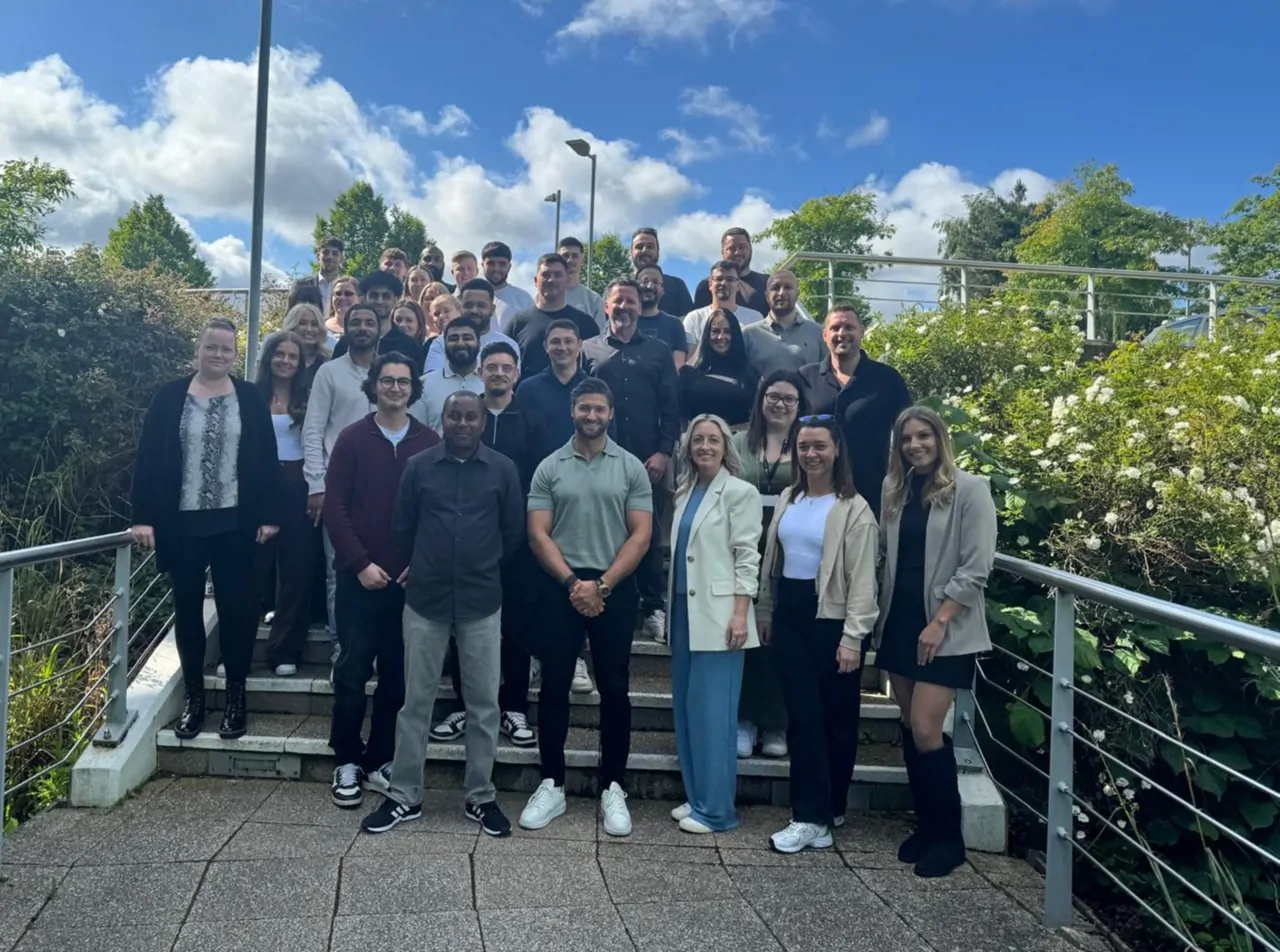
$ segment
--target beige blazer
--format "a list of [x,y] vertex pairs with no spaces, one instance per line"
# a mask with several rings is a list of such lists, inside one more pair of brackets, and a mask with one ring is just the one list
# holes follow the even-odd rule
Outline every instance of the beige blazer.
[[[878,614],[876,587],[877,524],[870,507],[859,494],[847,499],[837,499],[826,519],[818,579],[815,580],[818,594],[818,619],[844,619],[841,645],[860,650],[865,637],[872,632]],[[791,500],[792,488],[788,487],[781,494],[767,532],[763,566],[768,580],[762,585],[757,610],[762,619],[771,620],[777,579],[782,575],[783,553],[777,537],[780,522]]]
[[[960,655],[990,651],[992,646],[986,622],[984,590],[993,568],[997,536],[997,515],[987,479],[958,470],[954,497],[951,504],[931,507],[927,518],[925,557],[925,588],[922,594],[927,619],[933,619],[945,599],[951,599],[962,606],[947,626],[938,656]],[[901,519],[900,514],[886,518],[880,528],[881,551],[883,555],[880,591],[880,612],[875,631],[878,646],[893,598]]]
[[[686,608],[689,627],[690,651],[727,651],[726,634],[732,615],[736,596],[744,595],[754,599],[758,592],[760,559],[758,547],[763,517],[760,496],[755,488],[722,468],[711,481],[693,519],[684,556],[686,571]],[[673,561],[668,580],[668,606],[674,597],[674,560],[678,555],[674,546],[690,496],[678,496],[672,522]],[[748,610],[748,633],[744,648],[759,647],[755,614]]]

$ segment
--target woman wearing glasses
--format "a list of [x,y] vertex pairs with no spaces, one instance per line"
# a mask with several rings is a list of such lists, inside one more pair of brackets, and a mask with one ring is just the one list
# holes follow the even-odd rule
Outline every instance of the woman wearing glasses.
[[[793,475],[790,451],[792,432],[797,417],[809,413],[802,378],[795,372],[782,370],[771,373],[763,379],[757,392],[747,427],[735,433],[732,442],[742,462],[741,478],[755,486],[765,500],[762,529],[766,531],[775,507],[769,502],[791,484]],[[751,757],[759,739],[760,751],[765,757],[784,757],[788,754],[786,709],[771,646],[762,645],[760,649],[746,654],[739,710],[737,754],[740,758]],[[766,534],[762,530],[761,545]]]
[[833,846],[832,827],[842,825],[858,746],[863,645],[877,619],[876,590],[877,524],[868,504],[855,490],[844,440],[832,415],[799,416],[791,453],[794,479],[781,495],[767,534],[759,607],[760,640],[773,643],[789,722],[791,822],[771,837],[772,848],[785,854]]
[[994,563],[998,521],[987,480],[957,469],[946,424],[932,409],[913,406],[899,415],[894,427],[894,444],[882,497],[880,614],[876,629],[878,667],[889,674],[894,697],[901,709],[904,756],[917,816],[917,830],[899,847],[899,860],[913,864],[919,877],[943,877],[963,863],[965,856],[955,755],[950,738],[943,735],[943,723],[958,690],[972,687],[977,655],[992,648],[985,619],[984,589]]

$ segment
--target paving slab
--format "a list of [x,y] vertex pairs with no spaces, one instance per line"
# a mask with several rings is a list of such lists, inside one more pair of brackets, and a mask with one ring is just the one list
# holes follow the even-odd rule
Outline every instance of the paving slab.
[[470,857],[458,854],[404,855],[389,863],[381,857],[350,857],[343,861],[341,885],[338,903],[338,916],[383,914],[393,907],[398,913],[410,914],[468,910],[474,908]]
[[60,928],[34,928],[29,930],[15,948],[19,952],[170,952],[180,929],[177,924],[129,925]]
[[397,826],[392,832],[374,835],[357,832],[346,855],[350,857],[397,857],[415,855],[450,854],[470,855],[477,847],[477,833],[443,833],[424,828],[417,821]]
[[503,837],[480,836],[476,842],[475,856],[510,858],[512,862],[524,857],[543,856],[565,856],[594,857],[597,851],[597,844],[589,840],[554,839],[529,835],[527,831],[516,828],[511,836]]
[[39,928],[78,928],[151,924],[181,923],[205,871],[205,864],[196,862],[94,867],[83,866],[72,869],[61,882],[35,922]]
[[885,905],[873,896],[844,893],[828,895],[759,895],[750,900],[752,907],[788,952],[929,952],[929,946]]
[[279,780],[236,779],[213,777],[183,777],[168,785],[149,800],[148,809],[160,806],[175,808],[185,808],[200,812],[217,812],[223,815],[229,815],[243,811],[245,818],[282,784]]
[[211,862],[188,918],[189,922],[255,919],[302,919],[331,915],[338,881],[339,859],[331,857],[311,857],[306,859]]
[[818,867],[836,870],[846,868],[845,858],[833,850],[810,850],[790,855],[780,854],[768,849],[742,849],[722,848],[718,852],[721,861],[726,867],[735,866],[754,866],[799,868]]
[[887,904],[937,952],[1067,952],[1075,947],[1064,938],[1042,927],[1036,918],[1020,907],[1012,897],[995,890],[938,890],[926,891],[905,889],[884,897]]
[[4,952],[10,952],[19,938],[27,928],[30,921],[26,916],[18,918],[0,918],[0,949]]
[[807,865],[794,867],[778,866],[738,866],[726,867],[734,886],[748,902],[764,896],[807,896],[848,895],[854,891],[864,893],[869,891],[854,871],[844,868]]
[[1044,891],[1044,877],[1024,860],[1013,857],[971,852],[967,854],[970,865],[987,881],[997,885],[1023,889]]
[[913,824],[903,819],[877,814],[860,814],[850,812],[845,826],[835,830],[836,848],[842,852],[896,852],[900,844],[913,831]]
[[357,828],[362,815],[375,808],[381,798],[374,797],[362,807],[354,809],[340,809],[332,803],[328,784],[293,782],[283,782],[253,811],[249,819],[255,822],[291,825],[312,825]]
[[485,952],[635,952],[635,947],[628,936],[618,911],[610,904],[590,907],[483,910],[479,913]]
[[745,948],[755,952],[777,952],[781,949],[763,922],[745,901],[738,899],[679,903],[619,904],[618,910],[631,937],[640,952],[742,952]]
[[328,952],[331,922],[328,916],[302,919],[248,919],[240,921],[188,922],[182,928],[172,952]]
[[916,876],[911,868],[899,864],[897,868],[878,869],[872,868],[857,869],[857,874],[867,886],[880,895],[890,895],[902,891],[911,891],[929,893],[937,891],[968,890],[986,890],[991,887],[972,869],[961,867],[944,877],[924,878]]
[[29,920],[35,917],[53,895],[70,870],[65,867],[14,866],[4,868],[0,873],[0,920]]
[[723,867],[695,864],[601,859],[600,864],[610,895],[614,902],[678,902],[734,898],[734,887]]
[[477,855],[474,859],[476,906],[480,909],[591,906],[607,903],[609,898],[599,866],[594,856],[536,856],[522,857],[515,862],[491,855]]
[[709,849],[715,847],[715,836],[711,834],[691,834],[680,830],[678,824],[671,819],[670,812],[679,803],[670,801],[636,800],[628,803],[633,828],[630,836],[623,838],[611,838],[603,831],[603,822],[601,818],[599,836],[601,842],[614,839],[631,844],[667,845]]
[[632,837],[615,838],[609,837],[599,843],[598,858],[603,862],[657,862],[679,864],[717,865],[721,863],[720,855],[716,850],[682,845],[666,845],[635,842]]
[[78,862],[78,866],[169,863],[174,862],[200,862],[212,859],[231,838],[244,821],[238,811],[229,816],[216,811],[194,812],[173,809],[155,804],[136,814],[88,851]]
[[[517,835],[524,837],[535,837],[551,839],[571,839],[593,841],[597,840],[597,825],[598,803],[597,799],[570,797],[565,814],[551,822],[547,827],[537,831],[518,829]],[[518,828],[518,819],[529,798],[525,793],[498,792],[497,802],[511,822],[514,828]]]
[[723,848],[768,849],[770,835],[786,826],[791,820],[790,808],[769,806],[748,806],[737,809],[739,825],[735,830],[712,834],[716,846]]
[[8,865],[24,865],[71,866],[85,855],[104,838],[122,825],[124,819],[120,811],[85,809],[58,808],[46,811],[23,822],[16,832],[5,839],[3,850],[3,864]]
[[215,861],[244,860],[298,859],[307,857],[342,856],[348,852],[357,834],[355,824],[349,828],[318,826],[291,826],[280,824],[246,822],[215,857]]
[[451,911],[426,914],[338,916],[334,921],[330,952],[368,952],[372,949],[392,951],[409,950],[416,952],[481,952],[484,948],[475,911]]

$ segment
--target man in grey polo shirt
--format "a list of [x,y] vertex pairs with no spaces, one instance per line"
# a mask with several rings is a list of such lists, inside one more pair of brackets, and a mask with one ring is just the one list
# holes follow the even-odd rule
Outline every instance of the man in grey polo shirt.
[[644,464],[607,437],[614,410],[612,393],[603,381],[588,377],[570,394],[575,436],[541,463],[533,478],[527,504],[529,543],[543,571],[538,582],[544,629],[536,652],[543,663],[538,726],[542,781],[520,816],[521,828],[540,829],[565,812],[565,745],[568,729],[570,684],[584,637],[589,639],[600,700],[600,789],[605,832],[622,837],[632,832],[622,784],[629,753],[630,730],[629,665],[638,594],[633,572],[649,548],[652,517],[652,488]]
[[742,328],[751,366],[763,378],[777,370],[797,371],[806,364],[819,362],[828,353],[823,337],[822,325],[801,316],[796,307],[798,298],[798,281],[793,272],[784,270],[770,275],[767,284],[766,295],[769,305],[769,312],[764,321]]

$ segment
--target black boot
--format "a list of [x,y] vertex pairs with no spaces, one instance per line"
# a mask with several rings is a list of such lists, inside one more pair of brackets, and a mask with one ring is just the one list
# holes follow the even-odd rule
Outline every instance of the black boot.
[[902,746],[909,787],[916,813],[916,827],[909,837],[900,844],[897,855],[900,863],[914,864],[924,857],[930,841],[930,831],[926,822],[927,808],[921,805],[926,796],[922,788],[919,776],[918,754],[911,729],[906,725],[901,725]]
[[954,748],[948,743],[937,750],[917,753],[920,789],[925,798],[917,804],[917,810],[926,802],[930,838],[925,854],[914,866],[915,875],[925,878],[936,878],[948,875],[965,862],[965,847],[963,839],[961,805]]
[[243,680],[232,681],[228,680],[226,691],[226,703],[224,715],[219,730],[219,736],[223,739],[235,739],[243,736],[246,732],[247,714],[246,707],[245,684]]
[[191,739],[197,736],[202,730],[206,711],[205,704],[205,691],[202,676],[198,682],[193,681],[186,683],[186,700],[184,709],[174,728],[175,735],[182,740]]

